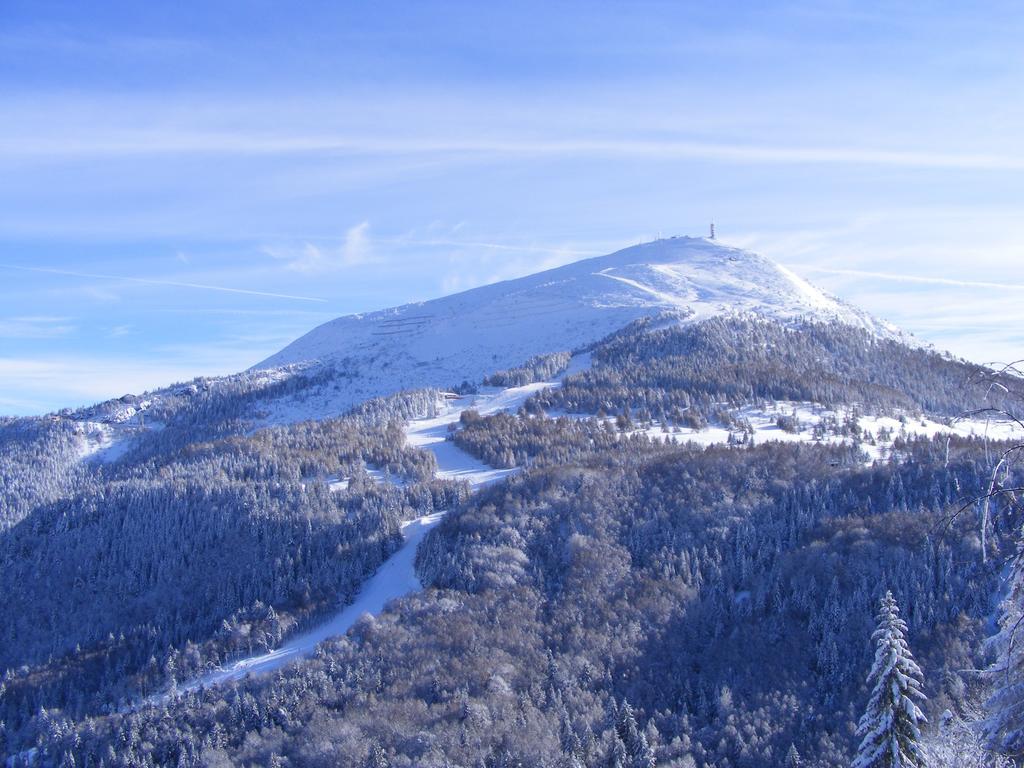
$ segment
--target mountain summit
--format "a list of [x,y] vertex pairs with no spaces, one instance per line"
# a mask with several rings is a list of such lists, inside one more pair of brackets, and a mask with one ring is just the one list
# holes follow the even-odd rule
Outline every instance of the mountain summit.
[[476,381],[497,370],[517,365],[534,355],[577,349],[594,342],[640,318],[676,311],[684,322],[720,315],[752,313],[788,322],[806,320],[833,322],[864,328],[883,336],[896,336],[896,331],[866,313],[822,292],[768,258],[702,238],[676,237],[646,243],[517,279],[492,284],[442,298],[359,315],[344,316],[321,325],[253,368],[259,370],[306,363],[331,364],[351,377],[353,401],[406,388],[451,385],[463,380]]

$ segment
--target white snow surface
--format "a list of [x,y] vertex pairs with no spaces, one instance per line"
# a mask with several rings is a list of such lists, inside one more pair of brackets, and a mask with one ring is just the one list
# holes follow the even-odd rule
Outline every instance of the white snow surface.
[[[448,402],[439,409],[439,416],[411,422],[407,430],[408,445],[432,451],[439,467],[438,477],[450,480],[464,480],[474,489],[486,484],[495,482],[514,473],[517,469],[495,469],[462,450],[446,437],[451,433],[449,427],[458,422],[463,412],[467,410],[474,410],[483,416],[491,415],[501,412],[515,412],[531,396],[539,391],[560,385],[561,380],[534,383],[506,389],[485,387],[477,394],[464,396]],[[588,368],[590,364],[590,353],[583,353],[573,357],[568,368],[563,374],[563,378]]]
[[275,670],[292,661],[312,655],[317,645],[329,638],[344,635],[362,616],[379,614],[390,601],[419,590],[423,587],[415,573],[414,564],[417,547],[428,531],[439,523],[445,513],[437,513],[404,523],[402,527],[404,543],[364,584],[355,600],[326,622],[292,638],[278,648],[265,653],[241,659],[217,669],[178,688],[180,694],[241,679],[249,675],[264,674]]
[[[777,401],[765,407],[748,406],[737,410],[737,416],[747,420],[753,430],[752,446],[768,442],[793,442],[810,443],[817,442],[812,429],[828,417],[843,423],[852,413],[862,431],[860,443],[868,465],[877,460],[887,460],[893,457],[892,438],[931,437],[943,435],[965,437],[982,437],[995,441],[1024,439],[1024,429],[1011,420],[991,418],[957,419],[944,423],[919,415],[905,414],[902,419],[892,416],[859,415],[855,409],[833,410],[808,402]],[[717,425],[710,425],[701,430],[671,427],[667,430],[656,422],[648,426],[630,430],[631,434],[643,433],[653,440],[663,441],[673,439],[681,444],[693,444],[705,447],[727,444],[731,435],[735,438],[740,436],[740,431]],[[799,430],[790,432],[782,429],[776,424],[779,416],[795,417],[799,423]],[[820,441],[835,444],[852,442],[851,438],[826,433]]]
[[[360,401],[406,389],[452,386],[464,380],[478,382],[495,371],[515,367],[535,355],[581,349],[640,318],[676,311],[681,321],[689,322],[717,315],[751,313],[784,321],[812,320],[835,321],[865,329],[880,336],[897,337],[899,332],[864,312],[826,294],[764,257],[704,239],[682,237],[658,240],[514,280],[489,285],[439,299],[369,313],[342,317],[319,326],[252,369],[267,371],[287,366],[330,364],[352,377],[319,410],[339,412]],[[302,403],[308,419],[311,402]]]

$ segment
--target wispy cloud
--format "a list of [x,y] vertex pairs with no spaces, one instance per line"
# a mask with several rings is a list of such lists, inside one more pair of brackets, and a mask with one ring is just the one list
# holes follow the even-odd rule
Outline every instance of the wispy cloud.
[[58,407],[87,405],[130,392],[136,394],[203,375],[223,375],[243,370],[280,347],[285,338],[258,335],[250,338],[230,339],[208,344],[166,344],[154,346],[146,355],[136,354],[128,356],[51,354],[38,357],[13,356],[0,358],[0,380],[4,383],[0,395],[0,412],[38,413]]
[[129,392],[139,392],[176,381],[188,380],[201,373],[190,363],[170,364],[161,359],[116,359],[101,357],[79,358],[63,355],[58,358],[38,358],[0,357],[0,377],[5,383],[4,396],[10,406],[21,412],[38,412],[41,408],[25,407],[37,402],[60,403],[70,406],[95,402]]
[[396,238],[392,242],[413,246],[436,247],[470,248],[510,252],[552,254],[561,257],[573,256],[582,257],[603,255],[609,251],[600,249],[582,249],[558,245],[532,244],[520,244],[450,239],[428,239]]
[[453,267],[441,277],[440,290],[444,294],[465,290],[502,281],[516,278],[564,265],[578,259],[580,254],[571,249],[560,249],[556,247],[544,248],[509,248],[513,250],[541,253],[541,258],[521,256],[517,257],[502,256],[497,262],[493,257],[482,257],[469,251],[453,254],[449,260]]
[[75,331],[77,327],[71,322],[71,318],[51,316],[23,316],[19,317],[5,318],[0,319],[0,337],[11,339],[47,339],[65,336]]
[[264,247],[263,251],[271,257],[284,261],[287,269],[304,274],[318,274],[370,263],[374,261],[369,222],[364,221],[348,229],[340,245],[334,246],[319,245],[306,241],[298,248],[277,245]]
[[7,136],[0,148],[0,155],[23,160],[30,157],[129,156],[160,155],[284,155],[309,154],[358,155],[447,155],[625,157],[698,160],[737,163],[823,165],[865,165],[931,169],[1024,170],[1024,155],[1017,154],[919,150],[885,147],[829,146],[710,142],[686,138],[665,139],[630,136],[601,137],[557,136],[537,139],[479,137],[385,136],[330,134],[271,135],[241,131],[199,131],[166,129],[134,132],[107,132],[93,136]]
[[122,276],[82,272],[52,268],[22,266],[18,265],[0,265],[0,267],[22,271],[64,275],[92,279],[104,279],[143,284],[203,290],[309,302],[328,302],[325,298],[304,296],[211,285],[170,280]]
[[802,271],[899,282],[971,288],[1010,290],[1024,290],[1024,284],[966,280],[872,271],[828,268],[811,265],[805,265],[798,268]]

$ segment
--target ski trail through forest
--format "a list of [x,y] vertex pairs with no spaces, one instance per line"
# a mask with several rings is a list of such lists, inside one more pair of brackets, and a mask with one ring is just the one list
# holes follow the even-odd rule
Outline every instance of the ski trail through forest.
[[[343,635],[365,614],[378,615],[390,601],[423,589],[415,570],[415,557],[419,545],[428,532],[440,522],[446,513],[440,512],[402,523],[404,542],[363,585],[355,600],[320,625],[293,637],[276,649],[236,660],[192,680],[179,684],[172,690],[147,698],[144,703],[159,704],[186,693],[242,679],[248,676],[270,673],[293,661],[311,656],[320,643],[332,637]],[[589,353],[572,357],[569,368],[556,380],[536,383],[506,389],[486,388],[480,393],[451,400],[438,416],[411,421],[406,428],[407,445],[434,453],[437,464],[437,477],[448,480],[466,481],[473,491],[515,473],[518,469],[496,469],[463,451],[447,438],[450,425],[457,423],[465,410],[476,410],[482,415],[516,411],[530,396],[543,389],[559,386],[565,377],[590,367]]]

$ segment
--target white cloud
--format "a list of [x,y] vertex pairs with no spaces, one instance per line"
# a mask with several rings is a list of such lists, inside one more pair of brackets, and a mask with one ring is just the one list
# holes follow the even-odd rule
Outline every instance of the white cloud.
[[262,251],[273,258],[284,261],[287,269],[304,274],[321,274],[374,262],[374,257],[371,239],[369,235],[370,223],[365,221],[348,228],[340,245],[328,246],[318,245],[307,241],[297,248],[277,245],[264,247]]
[[366,263],[372,259],[371,245],[369,235],[369,222],[365,221],[350,228],[346,233],[341,255],[341,266],[351,266]]
[[951,151],[923,151],[898,147],[832,146],[710,142],[690,139],[655,139],[633,136],[602,138],[569,135],[535,139],[475,137],[437,138],[429,135],[380,137],[337,134],[314,135],[308,134],[280,135],[250,134],[240,131],[209,132],[180,130],[111,133],[95,136],[57,137],[9,136],[0,147],[0,155],[8,158],[173,155],[287,155],[317,153],[361,155],[422,155],[644,157],[659,159],[687,159],[735,163],[819,165],[842,165],[995,171],[1018,171],[1024,169],[1024,155]]
[[65,336],[73,333],[76,329],[70,318],[53,316],[24,316],[0,319],[0,337],[12,339],[45,339]]
[[[501,281],[520,277],[564,265],[586,256],[598,255],[607,251],[585,251],[569,246],[511,245],[483,242],[461,242],[451,241],[451,245],[466,249],[449,254],[448,260],[452,267],[441,277],[440,290],[443,295]],[[444,245],[446,241],[432,241],[431,245]],[[509,256],[508,252],[519,252],[520,256]]]
[[99,357],[79,358],[63,356],[55,359],[0,358],[0,377],[4,382],[4,398],[11,407],[22,413],[31,413],[50,408],[55,401],[68,406],[84,405],[132,392],[140,392],[177,381],[189,380],[200,373],[188,360],[176,365],[160,360],[119,359]]
[[874,271],[830,268],[807,265],[802,267],[804,271],[853,277],[875,279],[889,281],[979,289],[1011,290],[1015,291],[1024,290],[1024,284],[968,280]]
[[227,375],[243,370],[279,348],[291,338],[280,334],[240,336],[203,344],[165,344],[151,349],[148,357],[120,357],[103,355],[81,356],[54,353],[45,357],[0,357],[0,380],[4,384],[0,395],[0,413],[36,414],[57,408],[88,405],[128,393],[137,394],[204,375]]
[[1024,285],[893,273],[883,271],[827,269],[807,265],[797,270],[811,277],[825,289],[915,334],[923,341],[933,343],[937,348],[980,363],[1014,359],[1024,354],[1024,311],[1019,295]]

